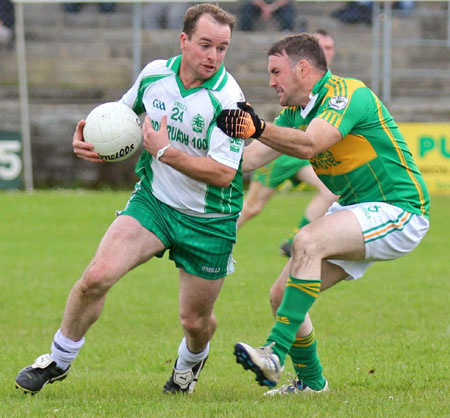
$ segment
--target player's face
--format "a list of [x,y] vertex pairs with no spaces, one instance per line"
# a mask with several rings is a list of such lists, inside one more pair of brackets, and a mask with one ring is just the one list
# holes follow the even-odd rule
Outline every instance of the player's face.
[[231,30],[229,26],[220,24],[214,20],[211,16],[206,14],[200,17],[198,21],[195,29],[190,39],[185,33],[182,33],[180,38],[183,57],[180,72],[180,76],[183,83],[186,88],[197,87],[216,73],[224,60],[231,38]]
[[323,50],[324,52],[328,67],[329,66],[330,66],[333,60],[336,53],[335,48],[335,42],[333,38],[331,36],[319,34],[315,34],[315,36],[319,44]]
[[285,54],[281,55],[273,55],[269,56],[268,70],[270,75],[270,87],[274,88],[279,97],[280,106],[305,106],[309,101],[309,92],[303,87],[301,77],[297,76],[299,70],[298,65],[293,67],[287,56]]

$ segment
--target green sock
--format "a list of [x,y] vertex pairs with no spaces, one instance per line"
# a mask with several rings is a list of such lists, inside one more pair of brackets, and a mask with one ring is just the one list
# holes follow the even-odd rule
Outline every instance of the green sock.
[[294,229],[293,230],[287,238],[286,241],[287,241],[292,244],[294,238],[298,231],[304,226],[310,223],[310,222],[306,216],[303,216],[300,220],[298,226]]
[[291,275],[287,283],[283,299],[281,304],[277,311],[275,324],[267,340],[266,345],[272,342],[276,343],[272,348],[279,358],[282,365],[284,364],[286,355],[289,351],[296,338],[296,334],[300,326],[303,322],[308,311],[319,294],[321,281],[319,280],[302,280],[294,278]]
[[298,226],[298,230],[302,228],[304,226],[310,223],[310,220],[305,216],[303,216],[300,220]]
[[322,390],[325,384],[325,380],[322,374],[322,367],[317,352],[317,345],[314,330],[306,337],[297,338],[291,347],[289,353],[292,359],[295,371],[299,381],[305,384],[314,390]]

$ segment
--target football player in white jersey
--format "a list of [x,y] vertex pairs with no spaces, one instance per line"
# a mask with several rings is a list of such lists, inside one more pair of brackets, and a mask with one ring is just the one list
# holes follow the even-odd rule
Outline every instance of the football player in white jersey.
[[[243,141],[231,138],[216,127],[216,117],[222,109],[236,106],[243,98],[243,93],[234,79],[225,69],[223,64],[236,18],[211,3],[192,6],[186,13],[180,39],[181,55],[167,60],[157,60],[150,63],[143,69],[136,82],[121,100],[139,114],[146,114],[143,130],[145,148],[135,169],[139,180],[125,208],[113,222],[105,234],[92,261],[70,292],[60,328],[55,334],[50,353],[39,356],[33,364],[24,368],[16,377],[16,386],[27,393],[39,392],[45,384],[64,379],[84,342],[84,336],[90,327],[100,316],[108,290],[130,270],[156,256],[161,257],[167,249],[179,270],[179,313],[184,335],[178,349],[178,357],[171,376],[162,390],[167,393],[189,393],[193,391],[209,352],[209,343],[217,327],[213,307],[226,275],[233,271],[232,251],[236,236],[236,224],[242,205],[242,178],[239,166],[242,158]],[[86,160],[100,162],[99,156],[83,138],[84,120],[77,124],[73,139],[73,147],[76,155]]]

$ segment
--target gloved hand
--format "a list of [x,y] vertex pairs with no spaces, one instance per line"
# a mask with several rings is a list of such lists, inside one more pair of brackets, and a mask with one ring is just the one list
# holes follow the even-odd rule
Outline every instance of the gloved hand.
[[260,137],[265,128],[266,124],[265,121],[257,116],[252,106],[246,102],[237,102],[239,109],[226,109],[221,112],[217,118],[217,126],[225,133],[231,137],[243,139],[256,138]]

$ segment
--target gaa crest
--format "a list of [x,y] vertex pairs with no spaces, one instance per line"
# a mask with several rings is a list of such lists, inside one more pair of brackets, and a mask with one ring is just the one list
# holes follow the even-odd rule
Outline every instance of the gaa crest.
[[329,107],[336,110],[341,110],[345,108],[347,106],[349,99],[345,97],[341,96],[335,96],[329,99]]
[[195,115],[192,121],[192,127],[193,131],[197,133],[201,133],[203,131],[205,124],[205,120],[202,115],[198,114],[196,115]]

